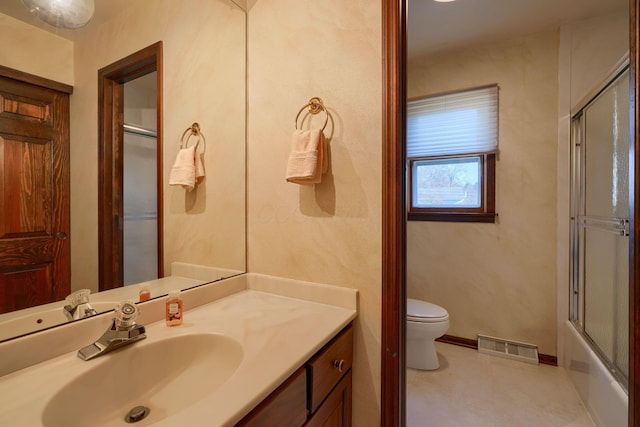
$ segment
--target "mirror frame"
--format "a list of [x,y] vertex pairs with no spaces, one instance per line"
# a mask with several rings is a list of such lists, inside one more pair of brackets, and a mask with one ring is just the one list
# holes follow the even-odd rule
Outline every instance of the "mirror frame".
[[[406,36],[407,0],[382,1],[383,107],[383,157],[382,268],[381,404],[381,425],[392,427],[405,425],[406,415],[405,368],[406,362],[405,349],[406,333],[404,320],[406,315],[406,247],[404,150],[406,110]],[[640,112],[637,105],[640,94],[638,75],[640,68],[640,0],[629,0],[630,16],[630,133],[632,140],[630,151],[630,210],[633,214],[631,225],[629,285],[629,385],[628,426],[640,427],[640,250],[640,227],[635,226],[640,216],[640,194],[640,132],[636,125],[640,120]]]

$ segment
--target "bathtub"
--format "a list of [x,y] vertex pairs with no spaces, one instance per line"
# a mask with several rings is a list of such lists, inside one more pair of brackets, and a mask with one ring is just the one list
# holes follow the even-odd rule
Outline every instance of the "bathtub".
[[565,324],[565,342],[563,366],[567,371],[581,398],[597,427],[626,427],[628,416],[628,396],[626,392],[600,360],[596,354],[582,337],[571,322],[567,320]]

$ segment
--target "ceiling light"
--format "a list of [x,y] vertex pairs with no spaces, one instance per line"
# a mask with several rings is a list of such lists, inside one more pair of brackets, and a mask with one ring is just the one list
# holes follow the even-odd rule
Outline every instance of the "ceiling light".
[[91,19],[95,10],[94,0],[21,0],[24,5],[28,8],[30,12],[46,23],[59,28],[75,29],[85,26]]

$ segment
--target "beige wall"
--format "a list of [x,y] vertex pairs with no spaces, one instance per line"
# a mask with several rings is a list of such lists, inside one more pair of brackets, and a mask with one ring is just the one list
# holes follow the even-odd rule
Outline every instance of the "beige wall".
[[0,14],[0,26],[3,35],[0,39],[0,64],[4,66],[66,84],[73,85],[74,80],[73,67],[69,65],[73,63],[73,42],[27,24],[7,15]]
[[[170,262],[177,261],[245,271],[244,205],[245,73],[245,13],[229,1],[193,0],[178,2],[167,0],[140,0],[132,3],[115,18],[91,30],[75,43],[75,88],[71,103],[72,286],[96,288],[98,267],[97,200],[97,70],[157,41],[163,41],[164,95],[164,186],[165,274],[171,274]],[[179,148],[180,136],[193,122],[199,122],[207,143],[204,159],[207,178],[191,194],[179,187],[168,186],[169,172]]]
[[[368,0],[324,0],[258,0],[250,3],[248,45],[249,70],[248,183],[248,271],[359,289],[359,317],[356,322],[353,405],[355,426],[379,425],[381,307],[381,2]],[[322,183],[311,188],[285,182],[285,172],[296,113],[314,96],[322,97],[333,118],[324,133],[330,137],[331,166]]]
[[409,221],[408,226],[408,296],[440,305],[449,311],[450,317],[449,335],[475,339],[478,333],[537,344],[541,353],[556,355],[556,183],[558,40],[557,31],[550,31],[495,44],[464,49],[434,56],[409,64],[408,92],[410,97],[495,83],[499,85],[499,153],[496,176],[496,208],[499,215],[496,224],[425,222]]

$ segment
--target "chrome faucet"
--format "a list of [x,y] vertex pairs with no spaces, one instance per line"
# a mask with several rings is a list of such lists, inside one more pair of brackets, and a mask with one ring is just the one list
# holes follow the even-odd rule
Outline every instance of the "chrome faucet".
[[69,321],[76,320],[92,316],[97,314],[96,310],[90,305],[89,301],[90,289],[82,289],[72,293],[68,296],[65,299],[68,304],[63,307],[63,312]]
[[138,341],[146,338],[145,329],[143,325],[136,324],[135,319],[139,316],[139,311],[134,302],[125,301],[120,303],[115,309],[115,318],[112,319],[111,325],[97,341],[79,350],[77,356],[83,360],[89,360],[121,347]]

